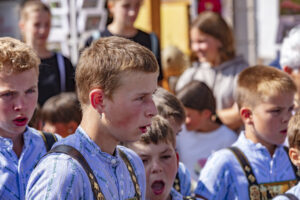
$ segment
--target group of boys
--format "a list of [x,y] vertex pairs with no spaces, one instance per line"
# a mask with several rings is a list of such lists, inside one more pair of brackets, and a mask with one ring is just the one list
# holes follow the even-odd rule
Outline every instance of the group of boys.
[[[37,101],[38,92],[37,88],[39,59],[30,47],[15,39],[5,37],[0,39],[0,174],[0,199],[150,199],[184,199],[180,193],[190,193],[189,177],[183,166],[179,164],[176,152],[176,136],[185,117],[183,108],[174,109],[161,111],[165,107],[154,94],[157,89],[158,66],[155,56],[146,48],[129,40],[117,37],[110,37],[99,39],[83,51],[76,69],[76,80],[77,94],[82,108],[82,121],[73,135],[63,139],[57,136],[58,140],[48,153],[44,141],[44,135],[27,125],[33,114]],[[282,144],[289,133],[290,147],[289,153],[293,163],[299,166],[299,116],[295,115],[295,120],[291,120],[288,131],[288,123],[293,111],[293,103],[296,87],[289,75],[277,69],[265,66],[248,67],[239,76],[236,91],[240,114],[245,126],[236,143],[232,147],[213,153],[200,175],[195,192],[196,197],[207,199],[271,199],[297,184],[298,176],[289,159],[287,151]],[[299,191],[299,187],[295,187],[288,194]],[[181,183],[173,188],[174,180]],[[156,116],[157,108],[162,117]],[[126,146],[117,145],[121,142]]]

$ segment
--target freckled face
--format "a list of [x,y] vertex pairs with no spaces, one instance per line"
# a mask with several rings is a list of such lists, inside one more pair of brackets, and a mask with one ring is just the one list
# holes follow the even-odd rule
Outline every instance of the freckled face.
[[38,79],[37,73],[34,68],[26,71],[18,73],[14,73],[9,75],[3,72],[0,72],[0,135],[9,138],[13,138],[23,133],[34,112],[37,103],[38,93],[38,87],[37,89]]
[[139,139],[141,135],[147,131],[146,127],[151,124],[151,118],[158,113],[157,112],[155,105],[152,99],[152,96],[155,91],[157,87],[157,81],[158,73],[130,72],[125,72],[122,76],[120,81],[121,83],[119,87],[113,92],[112,99],[104,98],[104,111],[103,115],[104,123],[113,138],[117,141],[135,141]]

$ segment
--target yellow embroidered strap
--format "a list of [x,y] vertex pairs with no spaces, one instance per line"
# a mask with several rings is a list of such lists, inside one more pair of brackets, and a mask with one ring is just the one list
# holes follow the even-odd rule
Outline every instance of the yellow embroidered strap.
[[51,152],[63,153],[68,155],[77,160],[81,165],[87,174],[90,181],[90,183],[95,199],[100,200],[105,200],[105,198],[97,182],[97,180],[91,169],[89,165],[81,153],[77,150],[71,146],[67,145],[58,145],[49,151],[48,154],[53,153]]
[[181,192],[180,183],[179,175],[177,172],[174,182],[173,187],[176,191],[180,193]]
[[130,200],[141,200],[141,193],[139,185],[137,181],[137,179],[131,164],[126,155],[122,150],[118,149],[119,151],[119,153],[126,165],[129,172],[135,188],[135,191],[136,193],[134,198],[127,199]]
[[266,200],[274,198],[276,196],[285,192],[297,183],[297,180],[291,180],[278,182],[266,183],[258,184],[250,164],[248,160],[244,154],[236,147],[229,147],[229,149],[233,152],[240,164],[248,180],[249,186],[249,192],[250,200],[259,200],[263,199]]

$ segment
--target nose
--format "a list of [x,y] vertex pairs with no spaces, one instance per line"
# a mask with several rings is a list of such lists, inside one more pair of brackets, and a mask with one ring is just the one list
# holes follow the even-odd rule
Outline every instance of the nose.
[[282,123],[288,123],[288,122],[290,119],[292,115],[292,111],[288,111],[284,117],[283,115]]
[[157,109],[152,99],[151,100],[149,103],[148,107],[146,111],[146,116],[148,117],[152,117],[156,115],[157,113]]
[[21,97],[20,97],[16,99],[13,105],[14,107],[12,108],[16,111],[19,111],[23,109],[24,109],[25,105],[26,105],[23,98]]
[[158,160],[153,160],[152,162],[151,169],[151,173],[161,173],[162,172],[162,168]]

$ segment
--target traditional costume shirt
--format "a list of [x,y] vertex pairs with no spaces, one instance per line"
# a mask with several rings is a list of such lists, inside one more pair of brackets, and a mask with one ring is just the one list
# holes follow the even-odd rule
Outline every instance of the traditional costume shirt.
[[[103,152],[95,142],[93,142],[80,126],[75,133],[57,143],[54,147],[62,144],[71,146],[75,148],[83,155],[94,174],[105,198],[109,200],[123,200],[135,197],[135,188],[128,170],[124,162],[121,157],[118,149],[121,149],[125,153],[133,168],[139,184],[142,196],[145,200],[146,182],[144,166],[140,158],[131,150],[121,146],[118,146],[115,151],[114,155]],[[39,163],[30,178],[26,192],[26,199],[68,199],[72,200],[79,199],[94,199],[92,190],[88,176],[80,164],[68,155],[59,153],[52,153],[43,158]]]
[[[195,191],[196,194],[211,200],[221,199],[236,200],[242,199],[245,200],[250,199],[249,195],[248,180],[239,162],[233,153],[228,149],[223,149],[212,154],[201,173]],[[277,147],[272,157],[270,155],[266,147],[265,147],[259,143],[255,144],[250,140],[246,138],[244,132],[241,132],[240,136],[233,146],[237,147],[242,151],[249,161],[258,184],[264,183],[277,182],[292,180],[296,180],[296,176],[288,156],[282,145]]]
[[185,167],[183,163],[179,162],[178,172],[177,172],[173,187],[174,187],[176,191],[180,192],[183,196],[190,196],[191,194],[191,177],[189,172],[186,167]]
[[172,187],[170,194],[172,198],[170,199],[175,200],[183,200],[183,198],[182,194],[181,194],[178,192],[173,188]]
[[21,154],[19,159],[13,150],[13,144],[12,140],[8,138],[0,137],[0,199],[13,200],[21,200],[25,199],[25,193],[27,184],[30,176],[35,166],[41,158],[43,156],[46,154],[46,149],[45,144],[41,135],[38,131],[28,126],[23,134],[24,142],[24,146]]
[[[299,198],[298,199],[300,198],[300,181],[298,184],[287,191],[286,194],[291,194]],[[275,197],[274,200],[289,200],[289,199],[288,197],[279,195],[280,196]]]

